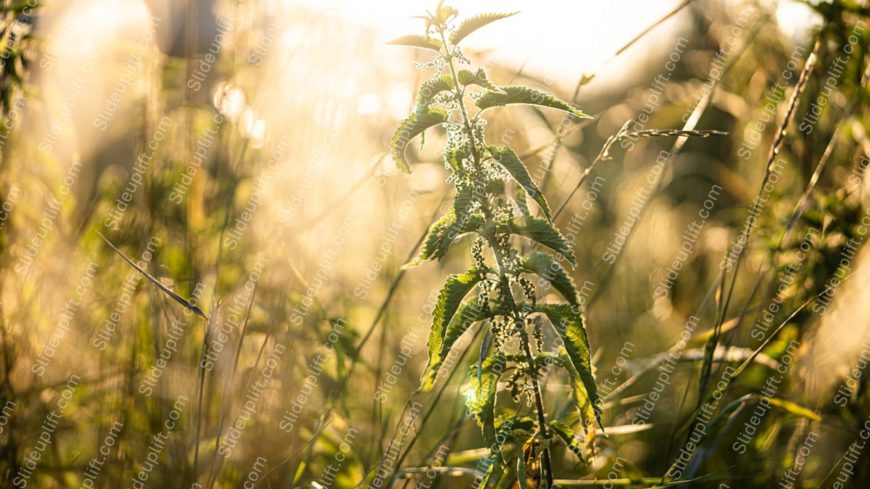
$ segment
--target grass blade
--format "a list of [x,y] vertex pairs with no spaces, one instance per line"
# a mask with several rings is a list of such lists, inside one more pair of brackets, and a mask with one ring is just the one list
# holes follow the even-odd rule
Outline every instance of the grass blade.
[[115,246],[102,234],[98,232],[97,234],[119,255],[131,266],[138,271],[163,292],[180,304],[198,316],[207,320],[208,318],[200,309],[163,284],[161,282],[139,266],[129,258]]

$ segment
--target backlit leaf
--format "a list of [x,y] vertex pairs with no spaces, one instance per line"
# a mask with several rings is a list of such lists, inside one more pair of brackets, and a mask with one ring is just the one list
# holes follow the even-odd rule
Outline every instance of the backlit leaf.
[[406,173],[410,173],[410,168],[404,156],[405,149],[410,140],[427,129],[445,122],[448,118],[448,114],[444,109],[438,108],[429,108],[426,112],[412,114],[401,123],[393,136],[391,143],[391,150],[392,156],[398,167]]
[[530,216],[520,216],[512,219],[508,224],[508,231],[512,233],[524,236],[555,251],[568,260],[572,265],[576,264],[573,250],[570,245],[564,237],[551,223],[546,220]]
[[522,86],[504,86],[499,88],[500,92],[489,90],[483,93],[476,103],[479,108],[484,109],[512,104],[522,104],[535,105],[553,108],[565,111],[581,119],[587,119],[591,117],[568,103],[548,93],[530,87]]
[[[481,275],[475,268],[465,273],[449,276],[441,290],[433,312],[433,319],[427,344],[429,356],[429,361],[423,375],[422,384],[422,390],[430,390],[437,375],[438,368],[455,341],[473,321],[467,323],[461,331],[454,330],[450,342],[445,342],[448,327],[452,322],[456,313],[465,297],[481,280]],[[461,314],[467,314],[465,308]],[[469,318],[460,317],[460,321]]]
[[547,281],[569,302],[575,305],[579,305],[576,287],[572,279],[558,261],[550,254],[538,251],[534,251],[522,261],[522,267],[525,271],[536,274]]
[[440,258],[446,253],[449,243],[449,234],[457,222],[456,215],[452,207],[448,212],[437,221],[431,225],[420,252],[416,258],[402,267],[406,270],[414,267],[427,260]]
[[455,313],[444,331],[436,335],[434,329],[430,331],[428,346],[429,354],[429,359],[421,380],[421,390],[428,391],[433,388],[439,369],[457,340],[476,322],[494,317],[495,313],[491,311],[486,311],[479,302],[474,301],[465,304]]
[[475,268],[465,273],[450,275],[441,290],[433,314],[432,333],[437,332],[438,338],[443,338],[445,333],[445,327],[450,323],[464,298],[481,280],[481,275]]
[[483,221],[482,217],[477,214],[470,212],[472,197],[470,192],[459,192],[456,197],[452,208],[443,216],[431,226],[418,255],[410,262],[402,266],[403,269],[409,269],[417,266],[427,260],[439,259],[445,255],[453,241],[461,235],[479,229]]
[[498,381],[504,369],[505,360],[500,353],[495,352],[484,360],[478,372],[477,364],[469,370],[469,386],[466,392],[466,405],[470,413],[474,416],[482,430],[486,445],[492,445],[495,441],[495,402]]
[[600,413],[600,400],[591,365],[591,353],[585,327],[583,315],[577,306],[566,304],[544,304],[539,307],[545,314],[564,344],[565,355],[571,368],[567,369],[574,385],[575,400],[586,423],[591,424],[598,420]]
[[457,44],[465,38],[480,28],[489,24],[495,21],[515,15],[517,12],[511,13],[486,13],[477,15],[469,18],[461,22],[454,32],[450,35],[450,43]]
[[525,165],[511,149],[505,146],[492,146],[488,148],[494,160],[498,162],[529,195],[541,208],[548,219],[551,218],[549,206],[543,194],[531,177]]
[[387,42],[387,44],[421,48],[433,50],[439,52],[442,45],[439,40],[416,34],[411,34],[396,38]]
[[474,85],[489,89],[500,93],[500,89],[489,81],[484,69],[478,69],[476,73],[469,70],[462,69],[458,71],[457,76],[459,83],[466,86],[470,85]]
[[429,106],[437,95],[444,92],[452,89],[454,85],[452,79],[449,75],[443,75],[436,78],[430,79],[422,83],[415,100],[415,112],[419,114],[425,113],[429,110]]

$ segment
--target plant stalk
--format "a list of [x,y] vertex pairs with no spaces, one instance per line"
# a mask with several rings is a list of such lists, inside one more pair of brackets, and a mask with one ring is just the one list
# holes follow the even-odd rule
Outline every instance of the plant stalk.
[[[520,335],[522,349],[529,366],[537,420],[541,436],[545,441],[549,441],[549,435],[543,401],[542,392],[538,380],[538,371],[525,330],[525,325],[517,305],[512,295],[509,281],[504,271],[504,258],[498,251],[497,245],[491,237],[488,242],[494,253],[499,271],[499,278],[502,290],[502,295],[507,301],[516,327]],[[476,138],[463,102],[463,96],[453,60],[455,48],[449,52],[443,26],[439,26],[438,30],[445,50],[447,63],[454,83],[453,92],[460,109],[464,126],[468,136],[473,160],[476,167],[480,168],[480,155],[478,151]],[[545,442],[542,454],[542,469],[547,488],[553,488],[553,474],[549,447]]]

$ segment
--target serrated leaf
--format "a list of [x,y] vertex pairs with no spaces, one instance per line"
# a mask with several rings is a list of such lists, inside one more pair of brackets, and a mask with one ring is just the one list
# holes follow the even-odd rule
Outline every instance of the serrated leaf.
[[547,220],[531,216],[522,216],[511,219],[508,223],[508,229],[511,233],[524,236],[555,251],[565,258],[573,266],[576,262],[573,251],[570,245],[561,233]]
[[459,83],[466,86],[469,85],[474,85],[489,89],[498,92],[502,92],[499,88],[490,82],[485,72],[482,68],[479,68],[476,73],[469,70],[462,69],[457,72],[457,76]]
[[503,146],[491,146],[487,148],[495,161],[499,163],[541,208],[548,220],[551,219],[550,209],[546,200],[543,194],[531,177],[525,165],[519,158],[509,147]]
[[489,446],[495,443],[495,404],[498,381],[504,368],[504,359],[500,353],[496,352],[484,360],[479,373],[476,365],[469,371],[469,386],[466,392],[466,405],[470,413],[474,416],[482,430],[485,442]]
[[485,13],[473,16],[461,22],[455,31],[450,35],[450,42],[455,45],[480,28],[485,26],[495,21],[515,15],[517,12],[511,13]]
[[415,99],[415,112],[419,114],[426,113],[429,109],[430,105],[436,96],[442,92],[451,90],[454,86],[452,78],[448,75],[442,75],[438,77],[430,79],[422,83]]
[[403,265],[402,269],[412,269],[427,260],[439,259],[445,255],[453,241],[463,234],[479,229],[483,222],[482,217],[469,211],[472,200],[472,196],[470,192],[459,192],[456,197],[452,208],[440,219],[431,225],[420,252],[411,262]]
[[[433,313],[433,319],[427,344],[429,359],[421,380],[421,390],[427,391],[431,389],[437,376],[438,369],[455,342],[468,327],[476,321],[481,311],[465,305],[457,317],[456,313],[465,297],[481,281],[481,275],[475,268],[465,273],[449,276],[439,294]],[[453,323],[455,315],[457,320]]]
[[439,53],[442,44],[439,40],[425,36],[416,34],[410,34],[393,39],[387,42],[387,44],[421,48],[433,50]]
[[455,225],[457,221],[453,207],[448,212],[437,221],[430,226],[428,233],[424,241],[419,254],[413,260],[402,267],[404,269],[409,269],[414,267],[425,261],[442,257],[446,252],[449,245],[449,232]]
[[434,330],[430,330],[430,335],[428,344],[429,358],[421,379],[421,390],[425,392],[433,388],[439,369],[445,360],[456,341],[476,322],[494,317],[495,313],[491,311],[486,311],[476,300],[474,302],[463,304],[455,314],[443,332],[443,337],[435,335]]
[[424,113],[416,113],[411,115],[402,122],[394,134],[391,143],[391,148],[392,156],[399,168],[406,173],[410,173],[410,168],[404,156],[405,149],[410,140],[427,129],[445,122],[448,118],[448,113],[443,108],[430,108]]
[[570,303],[576,306],[579,306],[576,287],[572,279],[558,261],[550,254],[538,251],[534,251],[522,261],[522,268],[529,273],[533,273],[545,279]]
[[553,327],[564,343],[564,353],[568,372],[572,379],[575,401],[585,422],[590,425],[599,420],[600,412],[600,401],[591,363],[591,353],[585,327],[583,315],[577,306],[566,304],[545,304],[539,306],[546,316]]
[[505,86],[500,88],[500,92],[488,90],[481,95],[475,103],[481,109],[485,109],[512,104],[523,104],[543,106],[562,110],[582,119],[589,119],[591,117],[568,103],[546,92],[529,87],[523,86]]
[[451,244],[462,235],[479,230],[484,222],[483,217],[479,214],[467,214],[460,218],[456,218],[456,213],[452,209],[430,228],[420,253],[411,261],[402,266],[401,269],[406,270],[414,268],[427,261],[440,259],[445,256]]
[[453,346],[466,331],[476,322],[494,318],[502,313],[495,310],[486,310],[479,302],[475,301],[464,305],[453,316],[444,332],[444,336],[439,344],[430,334],[429,341],[429,361],[423,371],[420,389],[425,392],[432,389],[435,384],[435,380],[438,375],[438,370],[444,362]]
[[442,6],[443,0],[439,4],[437,10],[437,15],[439,20],[443,23],[447,23],[451,19],[456,16],[457,12],[455,9],[449,6]]
[[[594,453],[594,445],[596,430],[593,422],[587,423],[585,428],[586,436],[582,438],[582,445],[580,442],[580,437],[569,426],[562,422],[557,420],[551,420],[549,425],[555,434],[563,441],[570,451],[574,453],[581,461],[591,464]],[[585,448],[587,455],[583,456]]]
[[465,273],[450,275],[441,290],[433,312],[433,322],[431,332],[439,337],[439,343],[445,334],[445,327],[450,323],[459,307],[465,297],[481,280],[481,275],[478,270],[473,269]]

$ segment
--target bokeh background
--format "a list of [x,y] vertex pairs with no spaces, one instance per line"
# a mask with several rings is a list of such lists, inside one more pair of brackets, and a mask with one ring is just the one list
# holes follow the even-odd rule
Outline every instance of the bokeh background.
[[[468,254],[457,248],[442,261],[402,272],[428,226],[444,209],[452,188],[440,157],[444,134],[435,129],[409,147],[412,175],[399,173],[389,155],[389,138],[412,104],[416,87],[430,75],[429,54],[386,44],[390,38],[424,29],[418,15],[436,5],[425,1],[134,0],[4,1],[0,191],[0,340],[0,478],[4,487],[471,487],[476,466],[487,454],[477,427],[464,408],[465,369],[477,356],[472,334],[455,351],[455,375],[442,375],[434,393],[416,393],[426,354],[430,309],[445,275],[467,269]],[[867,4],[856,0],[827,2],[718,0],[577,2],[461,1],[454,4],[462,17],[486,11],[520,12],[469,37],[463,52],[497,84],[524,83],[570,99],[595,119],[581,123],[553,111],[519,107],[491,112],[490,139],[510,143],[524,159],[554,208],[569,199],[557,225],[572,239],[579,265],[571,272],[583,295],[599,383],[606,396],[604,431],[591,466],[561,448],[555,454],[556,476],[567,485],[653,485],[674,461],[690,416],[728,366],[750,365],[719,402],[708,436],[683,475],[698,487],[829,487],[843,475],[849,488],[870,482],[869,458],[852,444],[865,438],[870,407],[863,368],[870,357],[869,260],[863,250],[868,154],[867,60],[870,35]],[[698,129],[726,131],[728,135],[687,139],[650,185],[657,159],[677,141],[666,135],[621,139],[573,194],[583,172],[627,121],[643,121],[629,130],[680,129],[695,110]],[[789,124],[769,187],[762,186],[770,150],[807,60],[815,58]],[[101,235],[160,282],[196,304],[209,320],[187,311],[122,259]],[[764,198],[736,272],[720,273],[760,195]],[[546,383],[547,407],[559,411],[570,403],[566,382],[553,374]],[[413,470],[432,465],[446,467],[432,480]],[[654,408],[642,414],[651,392],[658,392]],[[677,359],[663,377],[668,351]],[[767,404],[759,423],[748,420]],[[712,335],[718,346],[704,359]]]

